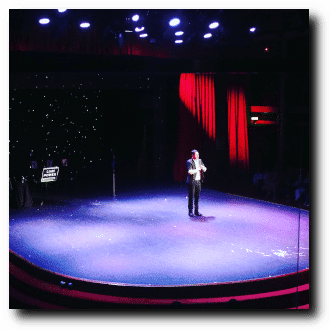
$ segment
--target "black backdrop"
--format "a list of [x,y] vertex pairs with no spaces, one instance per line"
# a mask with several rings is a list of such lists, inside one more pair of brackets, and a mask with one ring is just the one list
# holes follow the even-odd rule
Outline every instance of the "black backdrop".
[[[60,179],[83,181],[90,181],[96,183],[111,184],[112,175],[112,156],[115,155],[116,167],[116,179],[119,184],[125,184],[134,181],[153,181],[156,177],[161,180],[171,180],[173,167],[177,133],[178,75],[132,74],[119,74],[91,73],[87,75],[79,73],[20,73],[11,76],[9,99],[9,145],[10,177],[31,174],[40,179],[42,167],[47,166],[47,160],[53,160],[53,166],[60,166]],[[38,169],[34,170],[30,168],[32,161],[37,161]],[[62,167],[62,159],[68,159],[68,167]]]
[[117,175],[121,180],[125,179],[145,178],[152,179],[152,134],[153,136],[152,123],[153,112],[150,107],[144,108],[140,101],[146,96],[136,91],[124,90],[111,90],[103,97],[104,107],[104,143],[105,151],[111,158],[110,150],[113,150],[115,154]]

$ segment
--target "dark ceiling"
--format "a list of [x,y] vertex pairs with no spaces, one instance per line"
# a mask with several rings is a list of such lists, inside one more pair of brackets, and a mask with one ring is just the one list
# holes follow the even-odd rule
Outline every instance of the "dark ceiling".
[[[10,10],[9,21],[10,51],[22,50],[20,43],[30,41],[35,43],[51,43],[53,38],[59,46],[70,48],[67,44],[75,42],[86,45],[86,34],[90,34],[86,52],[92,55],[100,55],[100,47],[107,47],[113,45],[109,55],[137,55],[173,59],[192,59],[196,60],[219,59],[232,60],[236,58],[243,59],[291,59],[289,66],[298,59],[304,59],[303,66],[309,58],[309,11],[293,9],[257,10],[224,10],[220,9],[202,10],[193,9],[175,10],[162,9],[150,10],[144,9],[135,10],[103,9],[79,10],[75,9],[60,13],[57,9],[37,10],[32,9],[20,10]],[[142,40],[134,29],[143,25],[148,36]],[[174,17],[178,17],[181,21],[179,27],[170,27],[169,20]],[[49,18],[50,22],[46,27],[39,24],[39,19],[44,17]],[[90,27],[83,31],[78,25],[83,22],[90,22]],[[219,27],[211,30],[208,25],[214,21],[219,22]],[[132,17],[135,13],[140,16],[139,22],[133,22]],[[177,37],[173,34],[179,30],[184,32],[183,37]],[[203,37],[206,32],[211,32],[213,36],[207,40]],[[175,40],[180,38],[184,41],[180,44],[176,44]],[[257,27],[254,33],[249,32],[251,27]],[[44,46],[38,45],[38,52]],[[53,47],[45,50],[51,53]],[[47,30],[47,40],[43,37]]]

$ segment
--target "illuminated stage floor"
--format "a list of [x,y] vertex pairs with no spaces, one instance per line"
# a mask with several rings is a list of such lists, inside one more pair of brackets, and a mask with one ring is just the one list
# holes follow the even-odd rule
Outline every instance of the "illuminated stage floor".
[[[140,285],[192,285],[204,283],[219,283],[263,278],[295,272],[299,262],[299,270],[309,268],[309,212],[295,208],[222,193],[207,189],[202,189],[200,207],[201,217],[189,218],[187,206],[187,192],[183,184],[164,187],[152,188],[139,188],[120,194],[114,199],[108,196],[101,196],[90,198],[73,198],[56,204],[54,203],[22,210],[10,210],[9,246],[11,250],[38,266],[53,272],[82,279],[104,282]],[[298,238],[300,248],[298,261]]]

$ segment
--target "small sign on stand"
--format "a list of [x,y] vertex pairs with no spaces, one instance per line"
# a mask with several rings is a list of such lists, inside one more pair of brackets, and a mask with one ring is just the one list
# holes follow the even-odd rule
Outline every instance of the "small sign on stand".
[[42,175],[41,182],[49,182],[56,181],[58,176],[59,171],[59,167],[48,167],[43,169]]
[[[43,168],[41,180],[41,182],[45,182],[46,184],[46,195],[47,193],[47,188],[48,182],[53,182],[57,180],[59,171],[59,167],[46,167],[48,168]],[[44,201],[42,201],[41,204],[42,206],[44,203]]]

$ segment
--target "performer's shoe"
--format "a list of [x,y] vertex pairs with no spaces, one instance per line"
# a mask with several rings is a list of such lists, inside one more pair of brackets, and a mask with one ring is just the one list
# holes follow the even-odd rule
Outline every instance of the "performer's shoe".
[[202,216],[202,214],[198,212],[195,212],[195,216]]
[[191,217],[195,217],[194,216],[193,212],[189,212],[189,216]]

